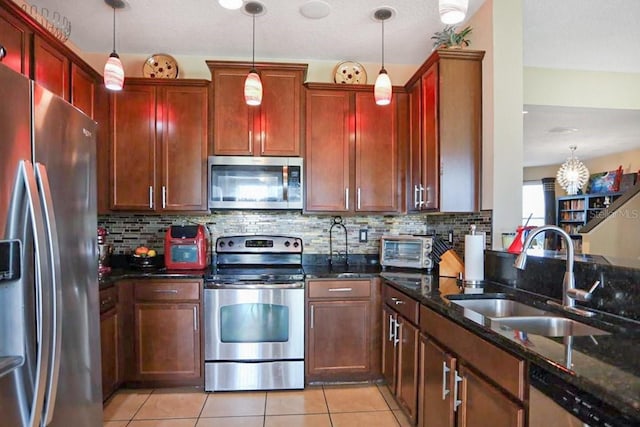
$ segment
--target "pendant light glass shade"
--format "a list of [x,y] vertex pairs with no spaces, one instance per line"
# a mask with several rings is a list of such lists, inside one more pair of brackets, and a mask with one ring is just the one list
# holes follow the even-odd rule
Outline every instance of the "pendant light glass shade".
[[559,184],[567,193],[567,195],[575,195],[587,182],[589,178],[589,170],[585,165],[574,156],[574,151],[576,150],[576,146],[570,146],[571,152],[570,158],[563,164],[561,166],[557,173],[557,180]]
[[392,86],[391,81],[384,67],[380,72],[375,82],[374,91],[374,95],[375,101],[377,105],[388,105],[391,103],[392,93]]
[[224,8],[232,10],[236,10],[241,8],[243,4],[243,0],[218,0],[218,3]]
[[465,19],[468,7],[468,0],[439,0],[439,11],[441,22],[447,25],[452,25],[457,24],[461,22]]
[[252,106],[258,106],[261,104],[263,91],[262,84],[260,78],[255,69],[252,69],[250,73],[246,77],[244,88],[244,95],[246,104]]
[[116,52],[112,52],[107,61],[104,68],[104,83],[106,88],[110,90],[117,91],[122,90],[125,76],[123,66]]

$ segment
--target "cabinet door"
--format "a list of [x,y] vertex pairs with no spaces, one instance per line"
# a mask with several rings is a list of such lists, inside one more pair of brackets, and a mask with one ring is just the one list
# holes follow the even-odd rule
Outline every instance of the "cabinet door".
[[91,75],[85,71],[76,64],[72,62],[71,67],[71,104],[73,105],[85,113],[89,117],[94,118],[94,91],[95,83]]
[[371,342],[371,332],[370,327],[372,314],[369,300],[364,301],[318,301],[309,303],[308,358],[307,365],[309,378],[335,375],[344,378],[350,374],[369,373],[372,367],[370,362]]
[[422,185],[424,189],[423,198],[424,202],[423,209],[436,210],[440,207],[439,199],[440,201],[439,177],[440,177],[438,121],[438,65],[434,64],[422,77],[422,124],[423,136],[422,135],[421,159]]
[[259,135],[254,135],[253,128],[253,113],[261,107],[249,107],[244,100],[244,84],[246,77],[250,70],[246,69],[214,69],[213,74],[214,121],[213,150],[215,155],[253,155],[254,141]]
[[404,409],[414,424],[417,419],[418,365],[419,335],[418,329],[407,321],[403,317],[398,316],[400,336],[398,359],[397,383],[397,397],[399,402]]
[[337,91],[307,90],[306,107],[306,150],[305,162],[306,184],[306,211],[324,212],[345,212],[350,210],[351,204],[349,191],[350,151],[350,96],[349,92]]
[[418,411],[419,417],[418,427],[453,427],[455,422],[453,403],[453,385],[456,360],[431,340],[423,336],[420,340],[420,356],[419,407]]
[[355,158],[355,210],[367,212],[398,212],[398,152],[396,119],[397,97],[394,97],[390,105],[386,106],[380,106],[376,104],[372,92],[360,92],[355,95],[356,99]]
[[422,151],[422,122],[421,117],[422,109],[421,105],[422,101],[422,96],[421,83],[419,80],[410,90],[409,95],[409,139],[410,137],[408,156],[408,183],[406,191],[407,212],[414,212],[419,210],[423,207],[420,202],[424,193],[421,173]]
[[153,211],[156,207],[154,203],[156,164],[156,92],[153,86],[139,86],[127,84],[122,91],[112,95],[112,125],[111,170],[110,180],[112,185],[111,204],[111,209]]
[[34,81],[55,94],[69,101],[69,61],[67,57],[37,35],[34,35],[34,49],[33,53],[34,63]]
[[254,148],[254,152],[259,150],[259,155],[272,156],[300,156],[301,124],[301,106],[302,72],[283,70],[262,70],[260,74],[263,86],[263,100],[259,110],[258,124],[260,129],[255,129],[256,134],[256,140],[259,140],[259,148]]
[[460,369],[460,374],[463,378],[461,394],[462,405],[458,408],[459,414],[459,423],[460,427],[520,427],[524,426],[524,418],[525,412],[523,408],[509,399],[495,387],[488,383],[463,365]]
[[24,24],[4,10],[0,8],[0,44],[6,51],[6,56],[0,61],[5,65],[17,72],[30,77],[30,53],[29,46],[32,33]]
[[382,314],[383,333],[382,340],[382,373],[385,380],[391,391],[395,394],[396,390],[396,378],[397,356],[396,348],[397,342],[396,314],[386,307],[383,307]]
[[207,190],[206,192],[208,116],[207,110],[208,94],[206,87],[170,86],[159,89],[158,104],[158,122],[161,126],[159,148],[161,161],[160,174],[160,185],[157,190],[156,201],[158,207],[165,211],[203,211],[207,209]]
[[199,303],[136,303],[135,308],[135,330],[136,374],[137,380],[161,380],[195,378],[201,376],[200,361]]
[[102,386],[102,390],[103,400],[106,400],[117,388],[119,384],[119,377],[118,373],[119,367],[119,334],[118,330],[119,324],[119,316],[116,308],[115,308],[101,315],[101,325],[100,329],[101,347]]

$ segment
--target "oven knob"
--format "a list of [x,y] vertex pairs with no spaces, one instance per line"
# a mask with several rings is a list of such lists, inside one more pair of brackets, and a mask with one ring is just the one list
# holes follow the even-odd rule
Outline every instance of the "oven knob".
[[285,241],[284,244],[284,246],[288,248],[291,244],[289,241]]
[[233,241],[229,241],[228,245],[229,247],[233,247],[234,246],[234,242]]
[[220,241],[219,244],[220,247],[224,247],[225,246],[225,242],[224,241]]
[[299,247],[299,244],[296,240],[293,245],[295,248]]

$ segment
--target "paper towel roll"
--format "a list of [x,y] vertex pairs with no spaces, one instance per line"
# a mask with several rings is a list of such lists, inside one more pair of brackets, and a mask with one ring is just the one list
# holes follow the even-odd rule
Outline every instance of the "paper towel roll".
[[484,234],[474,234],[472,235],[465,235],[464,277],[464,280],[468,282],[475,281],[484,281]]

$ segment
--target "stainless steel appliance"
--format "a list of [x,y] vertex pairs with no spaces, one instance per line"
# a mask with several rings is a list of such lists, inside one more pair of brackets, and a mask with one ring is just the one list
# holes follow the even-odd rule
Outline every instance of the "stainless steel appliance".
[[383,235],[381,238],[380,261],[381,265],[387,267],[401,267],[430,270],[433,266],[431,255],[433,247],[433,237],[427,236],[405,235]]
[[95,141],[96,123],[63,100],[0,64],[0,128],[3,132],[0,147],[0,238],[13,242],[11,251],[0,251],[0,257],[9,253],[14,260],[0,264],[19,265],[19,274],[2,274],[0,282],[0,425],[15,427],[61,427],[71,425],[93,427],[102,426],[101,370],[97,264]]
[[208,161],[208,173],[209,191],[208,208],[216,209],[303,209],[303,159],[296,157],[260,157],[238,156],[209,156]]
[[211,274],[206,280],[204,304],[205,316],[205,391],[296,389],[304,389],[304,274],[301,263],[303,245],[301,239],[293,237],[256,235],[221,237],[216,240],[216,261]]

